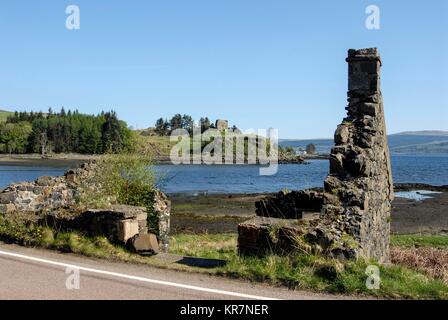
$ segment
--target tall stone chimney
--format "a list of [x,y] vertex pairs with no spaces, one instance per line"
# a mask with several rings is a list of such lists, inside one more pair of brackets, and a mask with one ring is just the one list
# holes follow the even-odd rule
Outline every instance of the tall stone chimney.
[[324,184],[324,205],[322,211],[322,221],[331,226],[341,238],[354,239],[352,253],[356,258],[360,257],[385,262],[389,261],[390,222],[391,204],[393,197],[393,187],[383,105],[383,100],[380,88],[380,69],[382,64],[376,48],[365,49],[348,51],[348,97],[347,116],[337,128],[334,138],[335,145],[332,149],[330,157],[330,172]]
[[[238,228],[239,235],[238,244],[240,253],[288,252],[295,251],[302,245],[302,252],[315,252],[341,259],[373,259],[381,263],[389,262],[390,221],[391,205],[393,198],[393,188],[380,82],[381,60],[376,48],[348,51],[348,97],[347,116],[337,128],[334,137],[334,146],[331,151],[330,160],[330,172],[324,183],[324,191],[322,196],[308,193],[309,197],[301,197],[301,192],[282,193],[259,204],[257,214],[261,215],[240,224]],[[297,212],[308,205],[312,197],[316,205],[322,207],[320,217],[316,219],[297,219]]]

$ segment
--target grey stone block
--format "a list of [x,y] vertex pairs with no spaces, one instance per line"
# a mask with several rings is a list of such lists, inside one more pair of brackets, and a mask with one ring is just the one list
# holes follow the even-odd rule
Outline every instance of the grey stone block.
[[158,242],[156,235],[149,233],[147,234],[140,234],[136,235],[129,240],[129,245],[133,251],[143,254],[155,254],[159,253],[160,250]]

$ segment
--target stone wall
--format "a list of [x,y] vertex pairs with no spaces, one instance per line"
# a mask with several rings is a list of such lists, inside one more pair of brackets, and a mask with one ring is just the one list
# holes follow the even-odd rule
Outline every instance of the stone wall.
[[[77,168],[68,170],[63,176],[55,177],[40,177],[32,182],[25,182],[12,184],[0,192],[0,214],[28,214],[30,219],[41,220],[48,224],[56,224],[59,229],[74,229],[83,231],[90,235],[106,235],[110,240],[125,243],[132,237],[138,234],[145,234],[149,231],[147,221],[148,215],[145,208],[117,205],[101,209],[90,209],[80,211],[77,201],[80,190],[81,182],[88,180],[94,174],[95,162],[87,162]],[[154,197],[153,210],[156,215],[157,235],[162,251],[167,251],[169,246],[170,216],[171,205],[165,194],[158,190],[154,190]]]
[[75,205],[78,192],[78,187],[80,182],[86,179],[92,174],[94,163],[90,162],[82,165],[76,169],[72,169],[67,171],[64,176],[54,177],[42,176],[32,182],[24,182],[11,184],[5,189],[0,192],[0,213],[10,213],[15,211],[24,212],[38,212],[42,211],[49,212],[63,208],[69,208]]
[[325,194],[323,210],[323,219],[334,225],[336,229],[354,239],[359,246],[355,251],[355,255],[384,262],[389,261],[390,220],[391,202],[393,198],[393,187],[383,105],[383,100],[380,88],[380,75],[381,61],[376,48],[357,50],[349,50],[347,61],[349,66],[348,97],[347,116],[337,128],[334,139],[335,143],[330,156],[330,173],[324,184]]
[[[241,252],[266,252],[265,245],[283,251],[291,251],[301,243],[308,249],[335,257],[352,259],[363,258],[385,262],[389,261],[390,220],[391,202],[393,198],[393,189],[382,96],[380,89],[380,74],[381,60],[376,48],[349,51],[347,61],[349,66],[348,97],[347,116],[337,128],[334,139],[335,143],[330,156],[330,172],[324,183],[324,191],[320,218],[311,221],[297,220],[293,223],[271,218],[255,219],[239,225],[239,247]],[[294,201],[284,196],[266,202],[263,216],[299,219],[300,204],[292,205]]]
[[256,216],[268,217],[292,219],[302,219],[305,212],[320,212],[323,205],[323,193],[315,190],[302,190],[298,191],[290,191],[292,192],[281,191],[274,195],[265,197],[265,198],[255,202],[256,212]]
[[160,248],[162,252],[168,252],[169,244],[170,226],[170,222],[171,202],[164,193],[157,190],[155,190],[154,205],[154,210],[157,214],[158,222],[158,232],[157,232]]
[[148,233],[147,218],[146,208],[126,205],[114,205],[109,208],[101,209],[90,209],[78,214],[69,211],[61,210],[57,210],[46,214],[43,218],[45,224],[55,230],[74,231],[80,231],[84,234],[90,236],[105,236],[112,242],[125,244],[135,235]]

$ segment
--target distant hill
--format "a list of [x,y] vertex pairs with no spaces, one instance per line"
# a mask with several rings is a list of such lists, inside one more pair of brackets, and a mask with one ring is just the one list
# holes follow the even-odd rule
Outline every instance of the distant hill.
[[425,130],[423,131],[407,131],[399,133],[393,134],[390,136],[394,136],[398,135],[402,136],[406,135],[421,136],[448,136],[448,131],[436,130]]
[[421,144],[410,145],[392,148],[391,147],[391,152],[395,153],[418,154],[448,154],[448,139],[445,141],[439,141]]
[[[426,131],[411,131],[388,135],[389,146],[391,153],[402,154],[406,153],[407,154],[413,153],[418,154],[437,154],[444,153],[448,154],[448,131],[430,130]],[[315,144],[318,153],[329,153],[333,144],[333,139],[317,139],[295,140],[288,140],[286,139],[278,141],[281,146],[288,146],[305,148],[307,144],[311,143]]]
[[389,135],[389,144],[391,152],[398,153],[424,153],[428,154],[448,153],[448,131],[430,130],[432,131],[413,131],[405,132]]

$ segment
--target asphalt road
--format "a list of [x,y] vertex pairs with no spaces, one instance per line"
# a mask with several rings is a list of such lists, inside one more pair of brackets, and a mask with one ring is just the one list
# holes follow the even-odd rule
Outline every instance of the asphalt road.
[[[318,294],[291,290],[263,285],[193,273],[180,272],[139,265],[112,262],[84,257],[71,254],[63,254],[46,250],[22,247],[15,245],[0,243],[0,299],[49,299],[53,300],[70,299],[125,299],[129,300],[140,299],[173,299],[177,300],[186,299],[262,299],[266,298],[279,299],[350,299],[351,297]],[[76,289],[76,270],[79,270],[79,289]],[[67,289],[67,282],[71,288]]]

